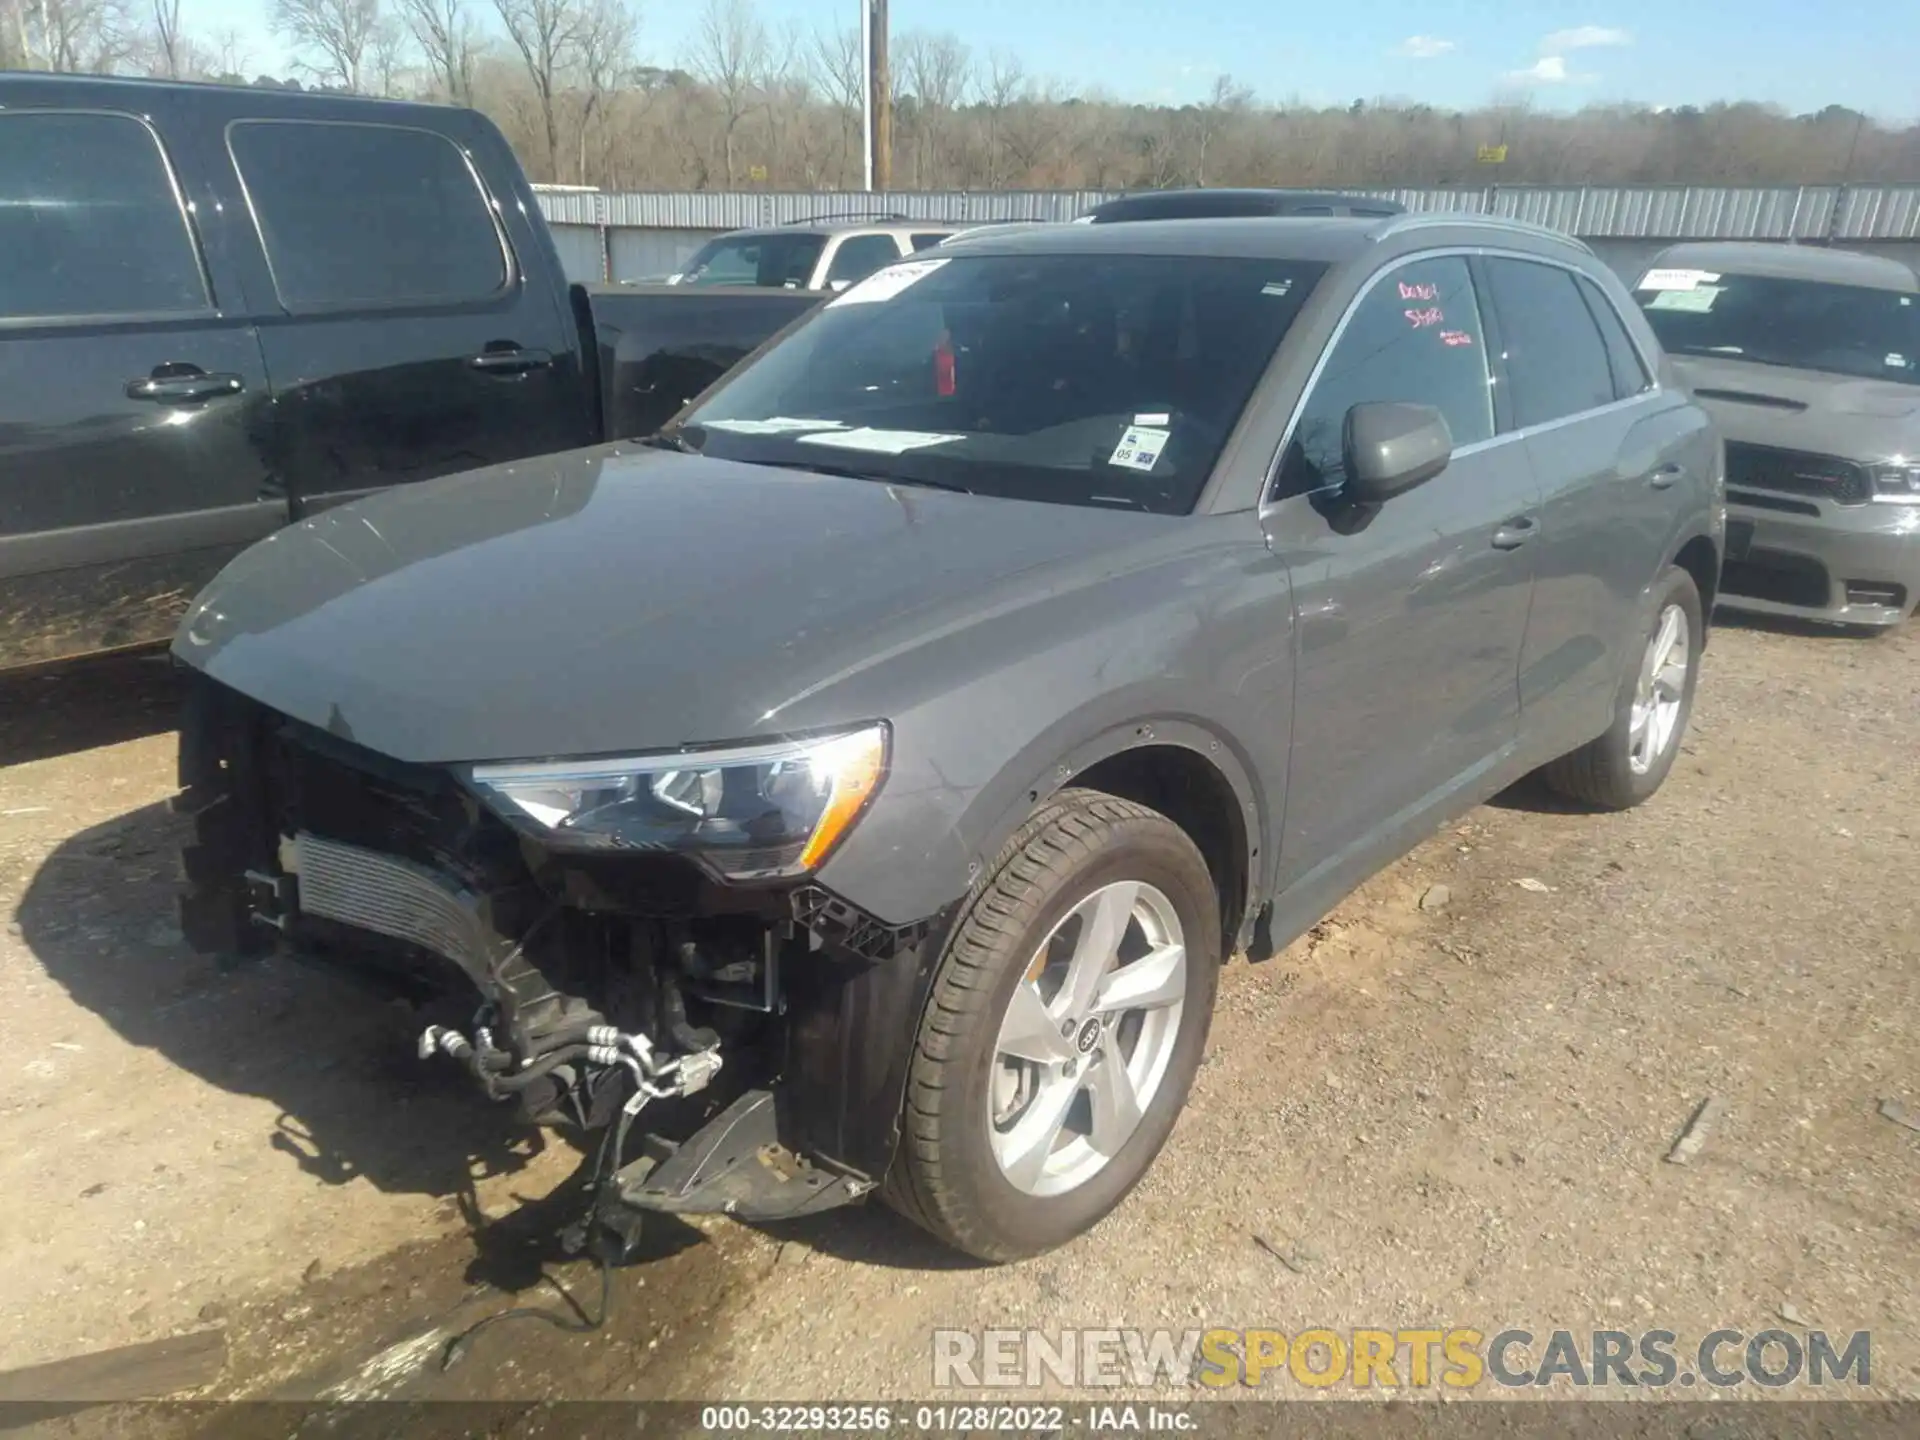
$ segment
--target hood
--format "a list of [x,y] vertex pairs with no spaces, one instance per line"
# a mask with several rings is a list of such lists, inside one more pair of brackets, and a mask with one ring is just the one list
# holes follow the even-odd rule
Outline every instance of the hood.
[[1729,358],[1669,355],[1676,371],[1728,439],[1872,462],[1920,452],[1920,386],[1768,365]]
[[173,644],[176,657],[264,704],[403,761],[470,761],[671,749],[882,717],[837,713],[834,691],[878,656],[896,659],[927,638],[1071,583],[1060,565],[1078,560],[1110,573],[1129,544],[1166,533],[1182,519],[956,494],[617,446],[545,457],[394,490],[287,527],[236,558],[194,602]]

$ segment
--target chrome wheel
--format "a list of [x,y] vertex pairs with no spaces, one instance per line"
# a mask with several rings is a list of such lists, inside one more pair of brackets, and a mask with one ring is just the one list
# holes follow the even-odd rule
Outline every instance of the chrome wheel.
[[1644,653],[1631,713],[1628,743],[1629,764],[1634,774],[1646,774],[1666,753],[1675,740],[1685,696],[1691,658],[1690,626],[1685,610],[1675,602],[1665,606]]
[[1164,1079],[1179,1036],[1187,983],[1187,960],[1182,927],[1170,899],[1152,884],[1126,881],[1105,885],[1078,904],[1039,945],[1011,998],[995,1043],[988,1108],[991,1151],[1007,1180],[1022,1192],[1045,1198],[1073,1190],[1098,1173],[1131,1138]]

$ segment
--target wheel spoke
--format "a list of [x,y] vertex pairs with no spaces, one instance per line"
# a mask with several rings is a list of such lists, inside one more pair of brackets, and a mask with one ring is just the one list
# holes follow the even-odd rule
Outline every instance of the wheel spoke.
[[1033,1100],[1011,1129],[995,1139],[1001,1166],[1009,1181],[1021,1190],[1032,1190],[1040,1180],[1073,1100],[1080,1087],[1077,1081],[1053,1075],[1043,1081]]
[[1637,753],[1645,742],[1649,732],[1654,708],[1652,704],[1634,704],[1630,713],[1629,750]]
[[1653,662],[1650,668],[1656,674],[1665,669],[1674,645],[1679,636],[1682,621],[1681,612],[1677,606],[1669,606],[1663,613],[1660,627],[1653,644]]
[[1186,983],[1185,947],[1176,943],[1155,950],[1107,974],[1097,988],[1092,1007],[1094,1013],[1160,1008],[1176,1003],[1184,998]]
[[1065,1060],[1073,1054],[1072,1048],[1061,1034],[1059,1021],[1050,1014],[1035,985],[1024,978],[1016,988],[996,1043],[996,1049],[1001,1054],[1044,1064]]
[[1087,1085],[1091,1106],[1091,1130],[1088,1139],[1095,1150],[1109,1157],[1117,1153],[1135,1131],[1142,1115],[1133,1080],[1126,1067],[1126,1061],[1113,1031],[1109,1030],[1103,1039],[1098,1063],[1088,1072]]
[[1139,887],[1132,882],[1120,882],[1104,888],[1080,907],[1082,922],[1063,987],[1055,1006],[1065,1016],[1084,1017],[1092,1003],[1103,976],[1111,969],[1130,922]]

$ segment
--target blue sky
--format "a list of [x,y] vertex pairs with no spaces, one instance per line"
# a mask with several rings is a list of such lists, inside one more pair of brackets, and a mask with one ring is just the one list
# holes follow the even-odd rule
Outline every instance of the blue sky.
[[[1525,89],[1538,105],[1555,109],[1623,99],[1667,106],[1727,99],[1762,99],[1802,111],[1842,102],[1895,121],[1920,118],[1920,13],[1884,0],[1542,0],[1500,7],[1487,0],[1382,0],[1362,6],[1314,0],[1276,5],[1272,0],[964,0],[892,0],[893,31],[949,30],[982,55],[995,48],[1017,53],[1029,72],[1132,99],[1181,102],[1202,97],[1222,72],[1266,99],[1340,104],[1355,98],[1408,97],[1451,108],[1480,105],[1502,90]],[[269,0],[183,0],[189,26],[203,37],[230,26],[243,33],[254,69],[284,69],[285,51],[266,26]],[[645,60],[666,65],[685,58],[698,0],[641,0],[641,46]],[[757,0],[768,23],[848,27],[858,18],[858,0]]]

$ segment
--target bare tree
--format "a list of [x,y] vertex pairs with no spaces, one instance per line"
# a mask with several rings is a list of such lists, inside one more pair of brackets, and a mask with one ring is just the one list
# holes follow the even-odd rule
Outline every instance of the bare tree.
[[551,182],[559,179],[560,142],[557,103],[568,71],[577,64],[587,23],[586,11],[580,0],[493,0],[511,42],[521,56],[535,93],[542,131],[544,168],[536,177]]
[[242,32],[237,27],[225,27],[212,35],[212,72],[219,77],[237,77],[243,75],[250,65],[253,57]]
[[178,79],[183,75],[182,62],[181,0],[150,0],[153,28],[154,47],[158,70],[165,78]]
[[434,75],[435,84],[451,103],[466,106],[472,105],[476,31],[466,0],[399,0],[400,15]]
[[406,27],[392,15],[382,14],[369,38],[365,71],[372,93],[384,98],[394,98],[401,95],[408,57],[407,48],[410,36]]
[[293,44],[301,54],[296,66],[320,81],[360,94],[365,89],[366,63],[382,19],[378,0],[273,0],[273,29]]
[[935,175],[944,168],[950,125],[972,82],[971,52],[952,35],[911,32],[901,36],[894,45],[896,88],[913,98],[911,136],[916,181],[923,186],[931,186]]
[[139,32],[125,0],[14,0],[17,7],[9,25],[23,66],[68,73],[110,73],[135,51]]
[[721,111],[724,172],[728,186],[735,184],[737,132],[768,64],[769,38],[751,0],[706,0],[697,28],[691,67],[713,92]]
[[597,114],[611,105],[616,89],[632,68],[638,18],[626,0],[588,0],[579,44],[579,70],[583,96],[578,139],[578,180],[586,184],[588,137]]
[[864,162],[848,164],[859,145],[865,80],[860,31],[855,26],[829,32],[814,34],[807,66],[812,83],[835,113],[840,159],[839,170],[844,184],[853,185],[864,170]]

